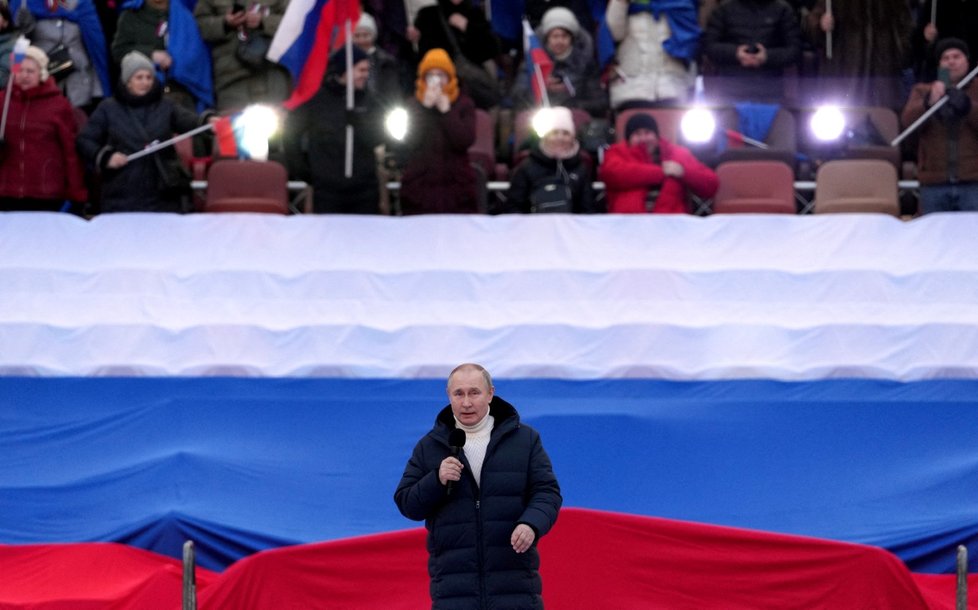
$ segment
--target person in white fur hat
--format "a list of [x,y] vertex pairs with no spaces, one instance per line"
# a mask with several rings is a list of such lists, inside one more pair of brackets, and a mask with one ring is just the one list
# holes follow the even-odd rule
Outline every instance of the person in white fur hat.
[[378,31],[376,21],[369,13],[363,12],[353,31],[353,43],[367,54],[370,64],[370,72],[365,90],[385,108],[392,108],[402,103],[411,90],[402,84],[413,81],[402,70],[400,63],[393,55],[376,46]]
[[[600,73],[594,54],[591,36],[579,23],[576,17],[568,8],[554,7],[545,12],[536,32],[553,64],[553,69],[545,84],[549,103],[554,106],[563,106],[585,110],[593,117],[602,117],[607,113],[608,105],[607,93],[600,85]],[[539,105],[534,97],[530,74],[525,59],[517,73],[511,95],[517,112]]]
[[10,91],[0,90],[0,97],[7,105],[2,109],[6,120],[0,142],[0,211],[26,210],[31,211],[57,211],[63,208],[67,201],[80,204],[88,200],[80,161],[75,148],[77,123],[70,103],[48,73],[48,56],[37,46],[28,46],[20,66],[9,83]]
[[565,107],[556,107],[543,110],[537,126],[542,133],[538,143],[533,146],[529,154],[517,167],[512,175],[505,203],[496,211],[503,212],[544,213],[594,213],[603,211],[596,200],[592,184],[592,164],[580,148],[571,111]]

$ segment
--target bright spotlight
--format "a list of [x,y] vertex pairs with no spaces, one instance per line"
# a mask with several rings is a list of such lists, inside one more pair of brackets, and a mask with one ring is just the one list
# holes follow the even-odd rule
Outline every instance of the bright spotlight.
[[716,123],[715,118],[712,112],[705,108],[699,107],[694,107],[687,111],[683,116],[681,120],[680,127],[682,135],[687,142],[700,144],[708,142],[713,138],[716,127]]
[[814,136],[819,140],[827,142],[837,140],[842,136],[845,128],[845,117],[839,108],[834,106],[824,106],[817,109],[813,115],[810,122],[810,127]]
[[407,133],[409,120],[407,110],[401,107],[392,109],[386,116],[385,121],[385,127],[390,136],[397,141],[403,141]]
[[240,133],[239,144],[249,158],[257,160],[267,160],[269,147],[268,140],[279,130],[279,116],[272,107],[261,105],[247,106],[233,121],[233,127],[236,133]]
[[554,122],[554,112],[549,108],[546,107],[542,108],[533,115],[531,121],[531,125],[535,133],[541,138],[552,129]]

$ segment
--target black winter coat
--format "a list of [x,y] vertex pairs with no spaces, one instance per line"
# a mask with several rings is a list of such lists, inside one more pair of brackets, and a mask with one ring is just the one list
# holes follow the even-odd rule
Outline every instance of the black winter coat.
[[580,152],[567,159],[559,160],[545,154],[535,145],[529,156],[518,165],[511,178],[505,207],[499,211],[529,213],[534,211],[532,207],[531,196],[537,188],[546,184],[558,183],[567,185],[571,192],[574,213],[595,213],[605,211],[597,204],[592,184],[591,170],[584,161]]
[[[704,36],[704,53],[714,65],[721,80],[722,95],[729,101],[779,101],[783,95],[781,78],[785,68],[799,64],[801,56],[801,31],[798,17],[790,5],[783,0],[726,0],[711,13]],[[759,43],[765,47],[767,59],[764,65],[758,68],[746,68],[740,65],[736,55],[738,46]]]
[[106,99],[98,105],[77,139],[77,149],[87,163],[102,173],[101,208],[103,212],[145,211],[162,212],[180,212],[182,207],[181,198],[185,193],[167,188],[163,181],[162,170],[178,162],[174,147],[169,147],[132,161],[118,169],[108,169],[107,164],[114,151],[129,155],[139,151],[154,141],[163,141],[199,126],[203,120],[198,115],[162,97],[162,89],[157,81],[150,93],[136,98],[121,86],[113,98]]
[[[434,608],[450,610],[529,609],[542,608],[539,556],[535,543],[555,524],[562,501],[558,483],[537,431],[521,423],[514,406],[495,396],[490,404],[490,413],[495,419],[480,478],[481,487],[476,484],[464,455],[459,457],[465,466],[462,478],[449,496],[437,477],[440,463],[452,453],[447,440],[455,425],[450,404],[439,413],[434,428],[416,444],[394,496],[399,511],[410,519],[426,521],[429,558],[430,590]],[[528,525],[537,533],[534,546],[521,555],[513,551],[509,537],[520,522]]]
[[[383,142],[383,119],[380,108],[370,96],[363,91],[355,91],[353,111],[346,110],[346,87],[337,81],[327,80],[314,97],[290,113],[287,120],[285,144],[290,171],[298,178],[310,182],[313,188],[315,213],[344,213],[375,214],[379,212],[380,194],[375,147]],[[352,173],[350,179],[345,176],[346,125],[349,118],[354,135]]]

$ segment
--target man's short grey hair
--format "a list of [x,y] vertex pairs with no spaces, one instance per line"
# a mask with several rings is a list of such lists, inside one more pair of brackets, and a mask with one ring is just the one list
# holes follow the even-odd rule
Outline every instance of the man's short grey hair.
[[475,370],[481,373],[486,383],[488,389],[492,390],[494,386],[492,380],[490,373],[482,365],[475,363],[464,363],[455,367],[448,376],[448,384],[455,373],[464,370]]

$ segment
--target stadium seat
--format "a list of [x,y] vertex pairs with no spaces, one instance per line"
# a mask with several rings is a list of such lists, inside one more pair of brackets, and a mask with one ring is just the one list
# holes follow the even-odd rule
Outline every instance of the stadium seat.
[[[716,165],[730,161],[763,160],[785,162],[795,171],[797,163],[796,159],[798,150],[796,120],[793,112],[780,107],[771,125],[767,135],[762,141],[768,148],[757,147],[746,143],[740,147],[728,146],[717,155]],[[739,133],[740,127],[740,120],[736,108],[724,108],[717,113],[717,121],[719,129],[728,130]]]
[[814,213],[882,213],[899,217],[898,181],[895,167],[887,161],[876,159],[844,159],[827,162],[818,169],[816,177]]
[[797,212],[795,201],[793,184],[794,176],[792,168],[782,161],[756,160],[758,161],[730,161],[719,164],[716,171],[719,183],[719,188],[714,198],[712,210],[716,214],[739,213],[762,213],[793,214]]
[[469,161],[482,169],[487,179],[493,179],[496,173],[495,123],[494,119],[488,111],[481,109],[476,109],[476,136],[475,140],[468,150]]
[[281,163],[271,161],[232,160],[225,159],[213,163],[208,173],[208,186],[203,212],[247,212],[281,214],[289,214],[288,179],[286,169]]

